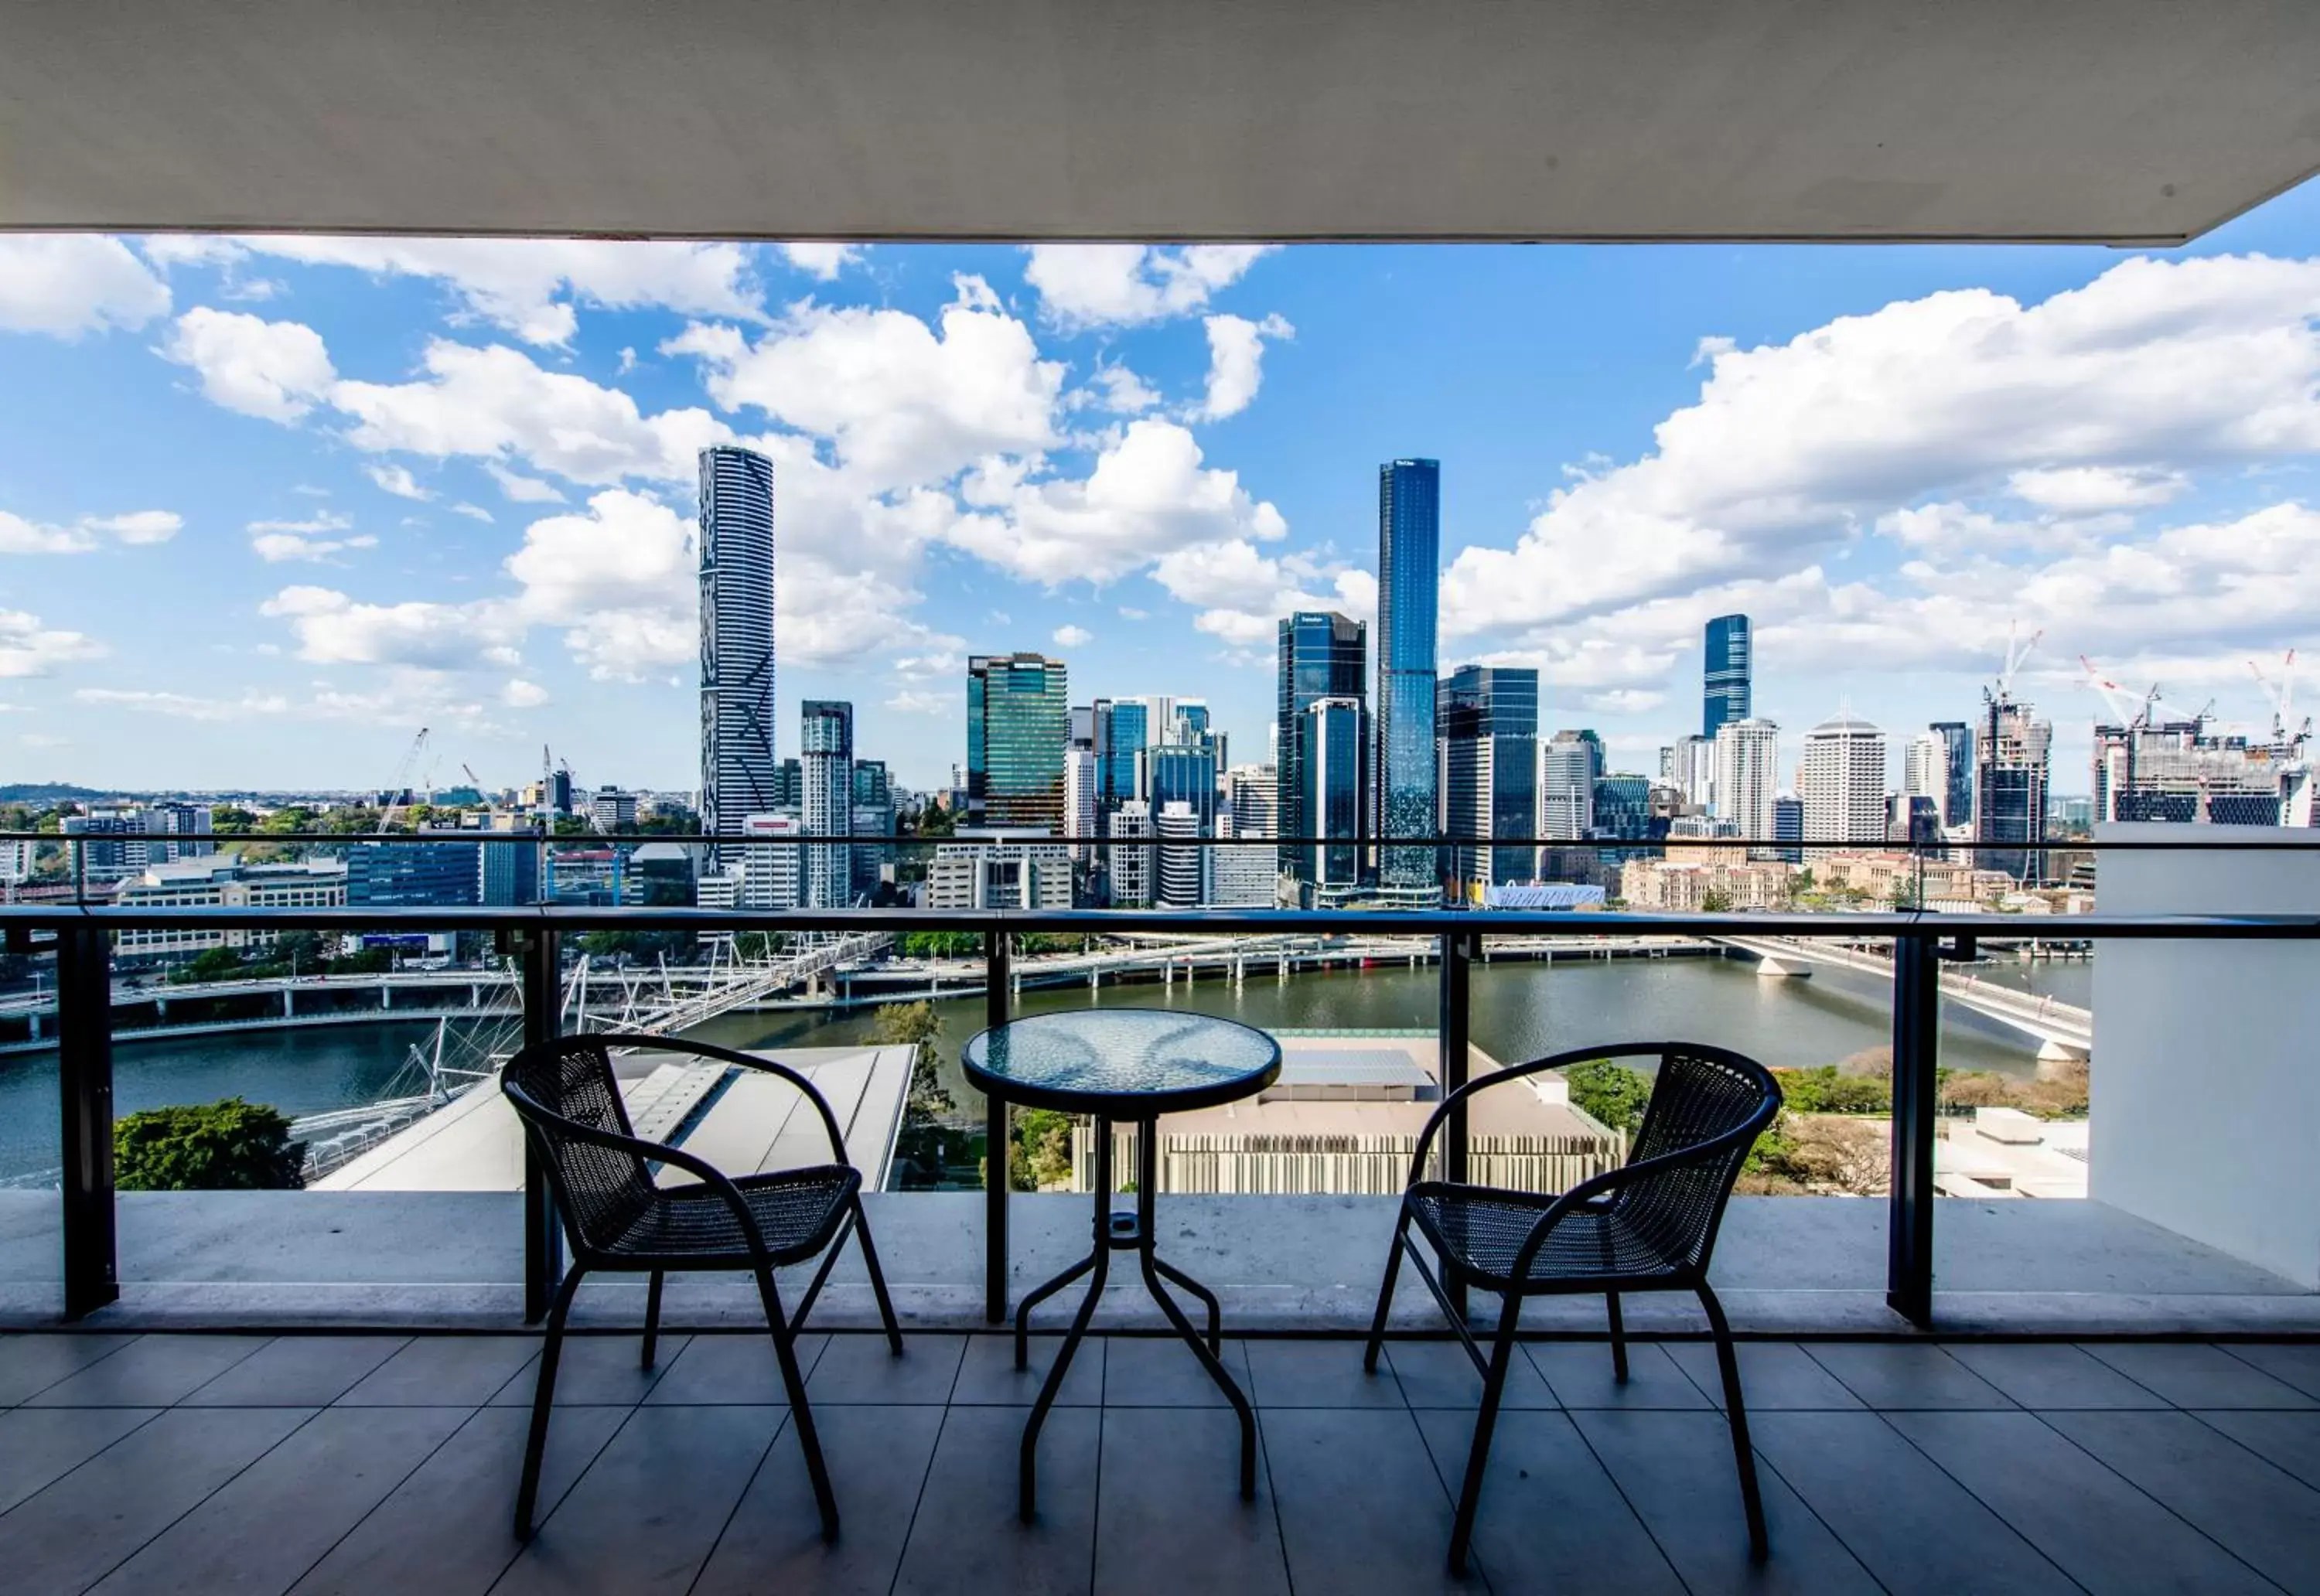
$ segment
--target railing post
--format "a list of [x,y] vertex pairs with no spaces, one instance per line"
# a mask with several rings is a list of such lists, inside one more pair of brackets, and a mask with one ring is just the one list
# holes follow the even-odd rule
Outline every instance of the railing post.
[[[524,1311],[527,1323],[544,1319],[562,1276],[564,1265],[561,1235],[545,1172],[527,1136],[525,1143],[524,1214]],[[512,941],[521,961],[523,1008],[523,1043],[528,1047],[552,1040],[561,1029],[560,934],[553,929],[540,926],[521,928]]]
[[1888,1306],[1922,1328],[1930,1326],[1933,1311],[1935,1157],[1938,1049],[1939,966],[1933,937],[1922,932],[1896,937],[1893,977],[1892,1147],[1890,1187]]
[[[1470,998],[1472,963],[1480,945],[1481,937],[1463,931],[1445,931],[1440,938],[1437,1029],[1441,1089],[1446,1097],[1467,1084],[1470,1072]],[[1462,1102],[1452,1108],[1445,1120],[1440,1147],[1442,1179],[1452,1183],[1465,1183],[1470,1178],[1468,1111]],[[1454,1282],[1446,1257],[1437,1256],[1437,1271],[1462,1318],[1468,1309],[1465,1285]]]
[[59,931],[56,942],[62,1160],[61,1206],[62,1274],[65,1316],[78,1319],[118,1299],[113,1139],[113,1072],[112,1050],[110,948],[108,933],[96,926],[73,925]]
[[[986,1229],[986,1320],[992,1324],[1004,1323],[1008,1313],[1009,1256],[1008,1227],[1010,1176],[1010,1112],[1006,1101],[994,1092],[986,1096],[985,1217]],[[986,1027],[994,1028],[1006,1024],[1010,1017],[1011,952],[1009,933],[994,929],[985,938]]]

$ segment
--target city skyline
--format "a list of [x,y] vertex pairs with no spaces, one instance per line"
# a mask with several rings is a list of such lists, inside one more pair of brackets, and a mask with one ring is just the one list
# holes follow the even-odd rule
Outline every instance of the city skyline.
[[[1655,748],[1688,730],[1709,615],[1753,616],[1754,712],[1781,725],[1783,768],[1840,696],[1892,731],[1970,716],[2013,618],[2049,637],[2019,684],[2053,724],[2058,787],[2082,787],[2101,706],[2074,659],[2255,725],[2266,702],[2244,668],[2320,631],[2320,599],[2294,578],[2320,551],[2320,520],[2301,503],[2317,441],[2320,198],[2293,193],[2180,252],[2123,258],[2095,250],[928,249],[348,240],[0,240],[0,754],[10,775],[118,788],[358,787],[380,781],[411,728],[433,725],[446,783],[464,762],[495,786],[523,778],[547,741],[591,784],[694,785],[695,451],[729,437],[775,460],[784,637],[772,721],[782,755],[806,699],[854,703],[859,746],[888,751],[904,786],[935,787],[965,744],[957,673],[967,654],[1039,650],[1066,660],[1083,690],[1206,696],[1237,748],[1261,747],[1270,715],[1273,623],[1300,607],[1378,620],[1368,473],[1414,450],[1443,462],[1437,674],[1472,663],[1540,669],[1541,726],[1597,729],[1612,768],[1650,772]],[[2056,340],[2067,322],[2102,358],[2080,376]],[[2118,385],[2163,394],[2128,417],[2102,405]]]

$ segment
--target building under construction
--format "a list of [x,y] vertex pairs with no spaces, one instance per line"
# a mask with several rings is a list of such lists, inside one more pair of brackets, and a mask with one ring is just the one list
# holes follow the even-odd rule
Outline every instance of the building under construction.
[[2091,779],[2097,821],[2138,821],[2269,826],[2311,824],[2308,770],[2297,741],[2252,744],[2244,735],[2218,735],[2205,718],[2096,725]]

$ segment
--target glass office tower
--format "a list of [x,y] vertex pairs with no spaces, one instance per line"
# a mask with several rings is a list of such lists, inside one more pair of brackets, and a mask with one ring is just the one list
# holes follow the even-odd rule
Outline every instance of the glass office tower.
[[1749,618],[1743,613],[1711,618],[1706,628],[1702,736],[1712,739],[1723,724],[1750,719],[1753,713],[1752,675],[1752,649]]
[[1096,800],[1099,815],[1114,812],[1120,803],[1140,796],[1138,790],[1138,759],[1150,739],[1149,707],[1140,700],[1099,699],[1092,705],[1092,741],[1096,767]]
[[1933,722],[1928,730],[1943,742],[1945,788],[1944,795],[1943,816],[1944,826],[1972,826],[1975,821],[1976,746],[1974,727],[1961,721]]
[[1038,827],[1054,836],[1065,836],[1064,765],[1069,723],[1065,664],[1029,652],[1005,656],[974,656],[968,660],[968,807],[972,823],[997,827]]
[[[702,449],[698,457],[701,812],[702,830],[711,835],[737,835],[748,815],[775,807],[775,551],[773,464],[767,457],[742,448],[721,445]],[[706,863],[714,867],[720,848],[711,843]]]
[[[1379,472],[1379,640],[1374,711],[1376,744],[1374,820],[1379,839],[1432,839],[1436,830],[1437,790],[1436,733],[1437,591],[1439,561],[1439,465],[1436,460],[1411,458],[1385,463]],[[1439,887],[1436,852],[1430,844],[1422,848],[1381,847],[1378,882],[1383,890],[1418,893]]]
[[[1536,815],[1538,673],[1535,669],[1466,666],[1443,681],[1438,689],[1436,723],[1446,832],[1464,839],[1532,836]],[[1529,881],[1536,870],[1536,852],[1528,847],[1495,848],[1480,841],[1449,848],[1448,876],[1461,895],[1480,902],[1491,884]]]
[[1330,698],[1314,700],[1301,713],[1301,806],[1314,839],[1347,839],[1344,846],[1319,843],[1300,850],[1304,858],[1300,875],[1326,906],[1358,888],[1361,875],[1359,848],[1352,844],[1360,830],[1367,785],[1365,767],[1370,743],[1367,714],[1360,698]]
[[[1337,699],[1366,703],[1366,625],[1332,612],[1299,612],[1279,621],[1276,731],[1279,744],[1277,763],[1278,837],[1293,838],[1317,836],[1309,807],[1306,740],[1311,733],[1305,712],[1321,699]],[[1312,881],[1310,850],[1284,847],[1281,852],[1281,866],[1301,881]]]

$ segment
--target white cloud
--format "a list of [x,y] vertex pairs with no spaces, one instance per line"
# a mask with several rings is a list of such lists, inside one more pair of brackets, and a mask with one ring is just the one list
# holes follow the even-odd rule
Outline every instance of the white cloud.
[[485,461],[485,468],[510,501],[517,503],[565,503],[565,496],[554,485],[539,479],[524,476],[493,461]]
[[1029,246],[1025,280],[1039,294],[1048,317],[1066,328],[1146,323],[1198,312],[1219,291],[1238,279],[1272,245],[1196,245],[1175,249],[1130,244],[1039,244]]
[[158,350],[166,358],[196,371],[204,396],[220,406],[258,418],[287,423],[301,420],[330,389],[336,376],[322,340],[312,328],[292,322],[268,322],[252,315],[198,306],[178,318],[168,340]]
[[1100,365],[1092,379],[1090,387],[1072,396],[1074,402],[1092,403],[1114,413],[1134,415],[1151,409],[1160,402],[1160,394],[1124,364]]
[[147,510],[104,517],[86,518],[82,524],[95,530],[112,534],[124,543],[148,545],[168,541],[184,527],[183,518],[175,512]]
[[502,702],[512,708],[524,709],[542,706],[550,701],[550,696],[546,689],[532,682],[520,678],[511,678],[502,690]]
[[1194,621],[1195,629],[1240,648],[1255,649],[1274,640],[1279,619],[1298,610],[1334,610],[1363,621],[1374,618],[1377,584],[1372,572],[1341,565],[1326,567],[1304,555],[1266,556],[1244,539],[1174,550],[1156,563],[1152,576],[1176,598],[1201,610]]
[[1082,647],[1093,640],[1093,634],[1086,630],[1074,624],[1067,624],[1056,630],[1052,636],[1052,640],[1056,645],[1065,648],[1075,648]]
[[1286,536],[1287,524],[1272,503],[1253,499],[1233,471],[1203,467],[1201,451],[1190,432],[1174,422],[1148,418],[1135,421],[1101,454],[1085,479],[1059,478],[1017,484],[1001,507],[962,518],[950,530],[949,540],[1016,576],[1054,585],[1074,579],[1106,583],[1179,549],[1238,539],[1273,540]]
[[898,692],[884,702],[884,707],[904,713],[938,716],[949,714],[956,707],[953,699],[935,694],[914,690],[905,690]]
[[407,467],[392,464],[367,464],[362,468],[369,479],[383,491],[398,497],[421,502],[431,501],[437,495],[418,481]]
[[367,549],[376,546],[376,536],[359,535],[340,540],[318,537],[295,531],[256,530],[267,523],[254,523],[250,548],[261,559],[269,564],[296,561],[325,561],[332,555],[350,549]]
[[26,612],[0,610],[0,678],[19,679],[49,676],[57,665],[102,657],[105,651],[103,646],[81,632],[46,628],[39,616]]
[[322,665],[406,666],[441,672],[505,661],[509,651],[503,630],[488,607],[415,601],[392,604],[361,603],[341,592],[314,585],[286,586],[259,606],[261,615],[288,621],[298,640],[300,658]]
[[451,506],[453,513],[487,524],[494,523],[495,519],[489,511],[471,503],[462,502]]
[[757,319],[763,313],[746,249],[738,244],[625,240],[415,238],[409,239],[267,235],[235,240],[250,251],[310,264],[343,266],[376,274],[414,277],[443,282],[458,297],[461,320],[486,322],[535,345],[565,345],[576,331],[575,304],[614,309],[660,308],[688,315]]
[[209,722],[229,721],[280,716],[290,709],[289,700],[277,694],[246,693],[236,699],[198,696],[167,691],[127,690],[90,688],[76,691],[75,699],[83,703],[165,714],[174,719]]
[[22,234],[0,237],[0,331],[46,334],[67,339],[113,328],[136,329],[168,313],[170,290],[128,248],[113,239],[90,235]]
[[1261,384],[1264,340],[1285,340],[1294,337],[1294,328],[1279,315],[1270,315],[1258,323],[1238,316],[1222,314],[1207,317],[1205,326],[1210,358],[1204,400],[1193,412],[1196,420],[1217,421],[1241,413],[1255,398]]
[[2180,472],[2145,467],[2124,468],[2102,465],[2016,470],[2007,479],[2007,491],[2014,496],[2048,510],[2066,514],[2085,514],[2154,506],[2172,500],[2189,489],[2189,479]]
[[505,569],[521,588],[513,610],[524,622],[562,628],[566,647],[595,676],[633,679],[698,657],[697,567],[693,523],[651,497],[612,488],[593,495],[585,510],[541,519],[526,530],[522,547],[506,559]]
[[838,242],[791,241],[776,245],[792,267],[824,281],[836,280],[847,267],[858,263],[864,257],[865,249],[857,245]]
[[170,511],[148,510],[107,516],[84,516],[69,526],[37,523],[6,511],[0,511],[0,554],[64,554],[86,552],[99,547],[102,536],[110,536],[127,545],[150,545],[169,540],[183,528],[183,517]]

